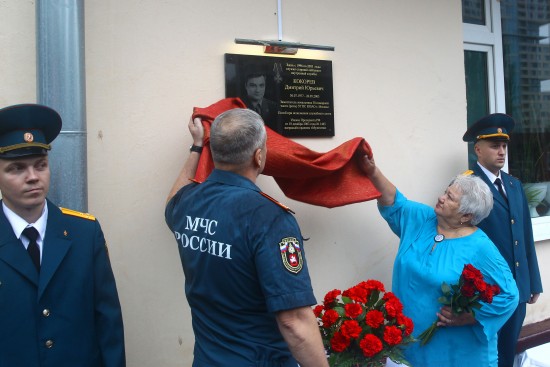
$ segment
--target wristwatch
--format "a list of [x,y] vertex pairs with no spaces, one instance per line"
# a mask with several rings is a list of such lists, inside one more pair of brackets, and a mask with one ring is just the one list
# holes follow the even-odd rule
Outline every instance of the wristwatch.
[[191,145],[190,148],[190,152],[196,152],[200,154],[202,153],[203,147],[201,146]]

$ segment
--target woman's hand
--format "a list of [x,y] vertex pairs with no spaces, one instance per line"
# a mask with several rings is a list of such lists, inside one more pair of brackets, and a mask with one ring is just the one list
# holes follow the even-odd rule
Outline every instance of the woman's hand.
[[477,322],[475,318],[472,313],[461,313],[457,314],[453,313],[451,308],[449,306],[445,306],[441,308],[439,313],[437,313],[439,320],[437,323],[437,326],[447,326],[445,327],[454,326],[461,326],[474,324]]
[[373,157],[371,158],[370,159],[367,155],[363,155],[365,156],[360,157],[359,162],[358,164],[361,170],[369,177],[370,177],[375,173],[376,169],[376,164]]
[[379,205],[388,206],[393,205],[396,193],[396,189],[394,185],[383,175],[381,171],[376,165],[374,158],[370,158],[366,155],[359,157],[358,161],[358,165],[361,171],[368,177],[375,187],[382,195],[378,198]]

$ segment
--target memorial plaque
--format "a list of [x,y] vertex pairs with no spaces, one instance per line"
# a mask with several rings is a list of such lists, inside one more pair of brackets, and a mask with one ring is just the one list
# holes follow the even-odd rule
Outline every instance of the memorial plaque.
[[226,97],[238,97],[246,104],[248,108],[257,111],[262,117],[266,125],[283,136],[292,137],[309,137],[334,136],[334,119],[332,69],[332,61],[230,54],[225,54]]

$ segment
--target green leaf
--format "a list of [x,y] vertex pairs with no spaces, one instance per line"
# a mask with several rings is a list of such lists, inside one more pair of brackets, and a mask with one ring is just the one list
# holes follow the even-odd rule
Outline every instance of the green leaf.
[[343,307],[339,306],[335,307],[332,309],[335,310],[338,314],[341,317],[345,316],[345,309]]
[[441,286],[441,289],[444,294],[446,294],[446,295],[451,293],[451,288],[448,284],[447,285],[444,281]]

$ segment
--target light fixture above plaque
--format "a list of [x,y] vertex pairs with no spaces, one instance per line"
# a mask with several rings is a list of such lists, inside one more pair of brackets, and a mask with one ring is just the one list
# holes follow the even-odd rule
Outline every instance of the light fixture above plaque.
[[333,51],[336,49],[332,46],[318,45],[309,44],[305,44],[297,42],[290,42],[274,40],[264,40],[244,39],[236,38],[235,41],[236,44],[240,44],[257,45],[264,46],[264,53],[285,54],[291,54],[293,55],[297,53],[298,49],[309,49],[314,50]]
[[336,49],[332,46],[317,45],[309,44],[305,44],[297,42],[288,42],[282,40],[282,13],[281,0],[277,0],[278,31],[278,40],[263,40],[247,39],[235,38],[235,43],[240,44],[257,45],[264,46],[264,53],[283,54],[295,55],[299,49],[306,49],[328,51],[333,51]]

